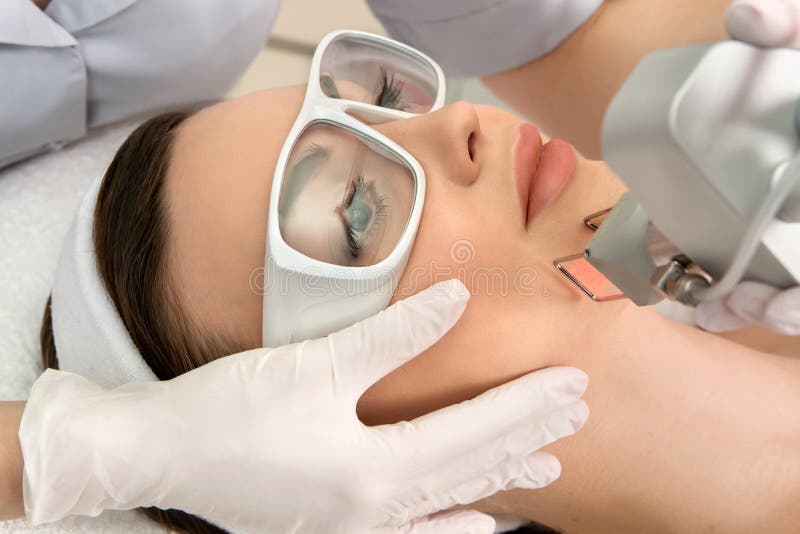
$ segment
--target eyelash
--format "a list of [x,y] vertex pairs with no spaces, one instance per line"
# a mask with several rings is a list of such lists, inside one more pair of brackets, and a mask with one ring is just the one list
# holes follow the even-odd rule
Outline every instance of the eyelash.
[[[351,259],[358,259],[362,246],[362,240],[347,219],[341,212],[349,208],[354,200],[362,190],[366,191],[374,205],[374,211],[373,220],[370,225],[362,234],[370,233],[382,224],[386,217],[386,212],[389,205],[386,201],[388,196],[377,196],[374,181],[367,182],[363,175],[359,175],[356,179],[351,180],[348,184],[344,199],[337,209],[340,213],[345,235],[345,252]],[[317,153],[325,151],[324,147],[312,142],[304,147],[304,152]]]
[[404,81],[397,80],[393,74],[389,74],[384,67],[380,67],[380,90],[375,103],[377,105],[383,107],[400,110],[404,110],[408,107],[406,103],[402,101],[401,96],[404,85]]
[[[365,187],[375,204],[373,221],[368,228],[363,234],[371,231],[379,226],[385,219],[386,209],[388,205],[385,201],[387,196],[377,196],[375,192],[374,182],[366,182],[363,176],[359,176],[355,179],[350,181],[346,195],[341,207],[344,211],[349,208],[359,191]],[[345,217],[341,216],[345,232],[345,243],[346,252],[352,259],[358,259],[362,245],[357,234]]]

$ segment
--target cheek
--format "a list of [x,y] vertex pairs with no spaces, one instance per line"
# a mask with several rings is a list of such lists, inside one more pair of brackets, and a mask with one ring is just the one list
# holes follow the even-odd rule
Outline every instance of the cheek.
[[[539,293],[525,294],[516,290],[514,277],[525,265],[522,252],[526,246],[519,234],[501,230],[504,218],[492,215],[493,205],[480,212],[469,194],[456,188],[446,202],[436,196],[437,202],[427,202],[418,234],[406,270],[401,278],[393,301],[406,298],[425,289],[435,282],[458,278],[463,281],[472,294],[468,307],[454,328],[424,353],[383,379],[368,390],[358,403],[358,415],[365,424],[381,424],[410,419],[452,403],[473,397],[490,388],[550,363],[549,355],[559,355],[557,329],[549,319],[552,315],[551,298],[542,297],[542,280],[535,276],[527,282]],[[519,334],[544,332],[536,337]]]
[[458,278],[474,293],[477,284],[488,283],[487,278],[506,278],[510,283],[515,271],[519,268],[521,245],[519,231],[513,228],[513,220],[507,212],[508,207],[499,196],[483,194],[479,191],[455,185],[435,177],[429,181],[425,204],[419,228],[406,269],[399,282],[394,301],[411,296],[437,282]]
[[462,187],[433,176],[430,180],[421,222],[406,269],[400,279],[392,303],[418,293],[435,283],[456,278],[464,283],[472,295],[468,313],[461,321],[474,327],[476,332],[486,332],[482,326],[493,317],[502,325],[493,328],[507,328],[516,331],[533,319],[538,324],[544,324],[557,306],[579,302],[581,298],[554,268],[552,263],[554,259],[580,249],[590,236],[590,232],[582,228],[579,218],[570,225],[566,221],[575,219],[574,214],[551,210],[538,227],[526,233],[510,210],[519,208],[501,192],[497,182],[488,188]]

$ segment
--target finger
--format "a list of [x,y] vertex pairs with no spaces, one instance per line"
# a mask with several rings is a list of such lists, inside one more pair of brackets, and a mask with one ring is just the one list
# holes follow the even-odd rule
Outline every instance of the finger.
[[345,382],[343,387],[356,393],[356,399],[370,386],[389,373],[427,349],[441,338],[458,320],[464,311],[470,295],[465,286],[457,280],[448,280],[434,285],[422,292],[394,304],[376,315],[328,336],[327,341],[330,353],[338,379]]
[[[369,431],[379,433],[381,438],[396,451],[412,450],[407,459],[425,473],[447,464],[455,458],[481,449],[500,436],[506,436],[517,427],[541,420],[556,410],[574,404],[584,392],[588,384],[588,376],[579,369],[567,367],[554,367],[532,373],[490,390],[471,400],[436,411],[404,424],[375,427]],[[405,461],[404,457],[395,455],[396,461]],[[477,468],[486,464],[483,460]],[[540,441],[538,447],[542,446],[545,441]]]
[[738,316],[752,323],[760,322],[763,318],[767,307],[771,300],[781,292],[775,288],[758,282],[747,281],[741,283],[725,298],[725,302],[728,309]]
[[741,329],[749,326],[751,322],[739,316],[726,306],[725,299],[719,299],[717,300],[701,302],[696,309],[695,320],[698,326],[706,331],[714,333],[724,332]]
[[460,483],[437,495],[426,496],[408,509],[409,517],[421,517],[458,505],[468,505],[493,495],[498,492],[513,489],[540,489],[549,485],[561,476],[561,464],[555,456],[541,451],[537,451],[527,455],[503,462],[494,470]]
[[764,47],[800,47],[800,3],[796,0],[735,0],[726,12],[725,20],[728,31],[733,38]]
[[470,510],[459,510],[422,518],[415,520],[408,524],[401,527],[395,527],[388,530],[390,532],[406,534],[492,534],[495,530],[495,520],[489,515]]
[[405,504],[402,516],[390,518],[390,524],[403,524],[410,518],[422,517],[451,507],[457,504],[468,504],[502,490],[516,488],[536,489],[550,484],[560,476],[561,468],[558,459],[537,449],[578,431],[588,418],[588,409],[584,401],[577,401],[571,405],[515,428],[506,434],[496,438],[481,448],[457,457],[433,470],[421,465],[405,468],[406,479],[413,480],[413,484],[398,500]]
[[762,323],[767,327],[780,334],[792,336],[800,336],[800,286],[784,291],[775,296],[767,306]]
[[[417,487],[426,489],[432,495],[445,495],[454,488],[475,479],[486,479],[494,482],[499,489],[505,489],[513,479],[510,475],[517,474],[523,478],[518,459],[527,457],[541,448],[562,438],[572,435],[582,428],[588,418],[589,412],[587,405],[582,401],[577,402],[517,427],[481,447],[462,455],[454,457],[449,461],[425,472],[418,469],[408,469],[409,477],[419,474]],[[553,480],[543,480],[542,475],[552,472],[543,469],[549,465],[538,464],[538,470],[532,473],[527,487],[540,487]]]

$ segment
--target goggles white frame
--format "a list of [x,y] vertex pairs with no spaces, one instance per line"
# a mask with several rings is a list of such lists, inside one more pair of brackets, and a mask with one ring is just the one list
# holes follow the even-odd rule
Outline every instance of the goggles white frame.
[[[268,348],[327,335],[376,313],[387,306],[405,269],[417,232],[425,198],[426,180],[423,169],[414,157],[400,146],[349,113],[375,124],[421,115],[361,102],[330,97],[323,92],[320,85],[321,63],[326,49],[338,39],[346,38],[379,48],[383,48],[429,67],[435,74],[438,92],[428,113],[444,106],[446,89],[443,71],[431,58],[413,48],[388,38],[354,30],[341,30],[327,34],[318,45],[313,58],[304,102],[282,148],[277,162],[270,196],[268,222],[263,290],[262,344]],[[340,266],[314,259],[300,252],[285,242],[280,230],[278,208],[287,163],[297,140],[308,127],[315,123],[329,124],[342,128],[381,147],[407,166],[413,176],[415,183],[413,203],[405,229],[391,253],[379,263],[363,267]]]

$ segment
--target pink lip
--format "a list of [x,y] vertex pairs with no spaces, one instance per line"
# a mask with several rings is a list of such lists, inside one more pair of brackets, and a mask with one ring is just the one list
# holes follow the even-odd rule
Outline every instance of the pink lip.
[[560,195],[574,171],[577,159],[574,147],[565,141],[554,139],[543,145],[538,128],[528,123],[522,123],[518,130],[517,140],[513,148],[514,179],[519,198],[525,227],[532,221],[554,200]]

